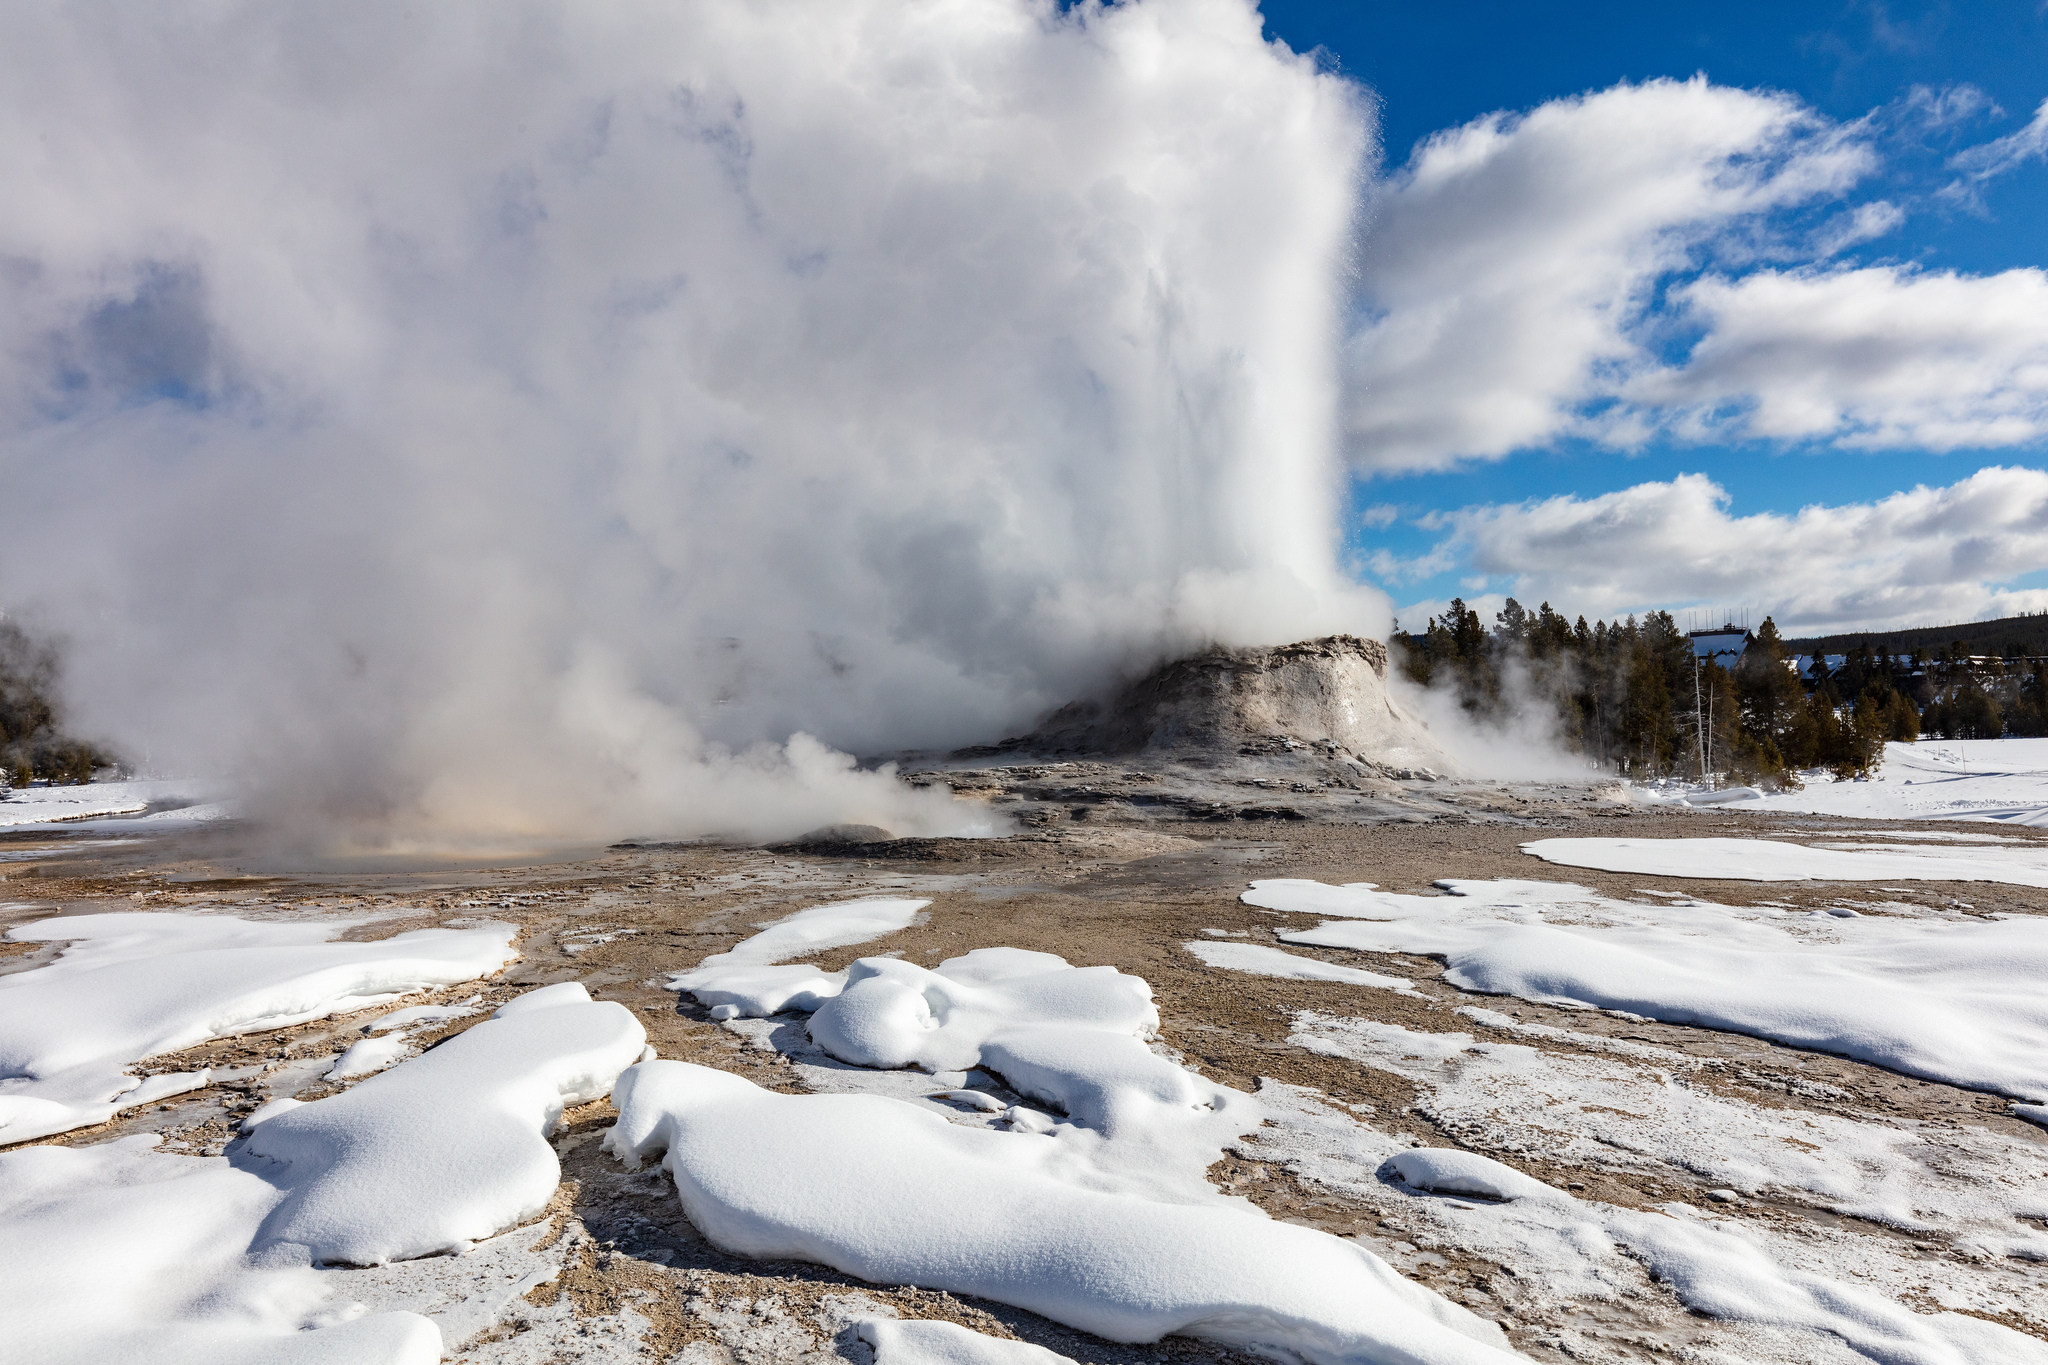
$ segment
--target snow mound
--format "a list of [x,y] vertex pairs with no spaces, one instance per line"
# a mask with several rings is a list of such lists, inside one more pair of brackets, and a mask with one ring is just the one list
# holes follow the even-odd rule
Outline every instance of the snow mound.
[[875,1365],[1075,1365],[1069,1358],[1027,1342],[995,1338],[950,1322],[934,1320],[904,1321],[892,1319],[869,1319],[858,1324],[858,1337],[875,1349]]
[[1487,1157],[1463,1150],[1420,1148],[1398,1153],[1389,1160],[1388,1166],[1406,1183],[1416,1188],[1440,1193],[1473,1195],[1498,1200],[1550,1197],[1558,1193],[1554,1188]]
[[669,975],[669,988],[685,992],[712,1009],[725,1011],[719,1017],[765,1017],[788,1010],[813,1011],[845,987],[846,972],[825,973],[810,965],[771,966],[810,952],[872,941],[910,926],[929,903],[928,899],[869,898],[810,908],[775,922],[727,952],[706,957],[698,967]]
[[1443,881],[1446,897],[1383,893],[1367,883],[1338,887],[1302,880],[1261,880],[1241,900],[1272,910],[1348,917],[1279,937],[1303,945],[1440,955],[1448,962],[1444,980],[1464,990],[1627,1011],[1656,1019],[1732,1030],[1863,1060],[1911,1075],[2004,1093],[2029,1102],[2048,1100],[2048,1000],[2037,984],[2048,977],[2048,917],[2016,916],[1988,919],[1938,912],[1845,917],[1760,906],[1738,908],[1697,901],[1651,906],[1611,900],[1572,884],[1526,881]]
[[382,1036],[364,1039],[350,1045],[323,1078],[331,1081],[367,1075],[383,1069],[404,1057],[409,1050],[410,1043],[403,1033],[390,1033]]
[[458,1248],[540,1211],[560,1177],[546,1136],[564,1104],[601,1096],[643,1045],[641,1027],[621,1005],[591,1002],[579,984],[528,992],[467,1033],[339,1096],[310,1103],[274,1102],[234,1158],[194,1158],[157,1153],[153,1134],[85,1148],[30,1147],[0,1154],[0,1278],[10,1299],[5,1354],[42,1365],[90,1365],[117,1360],[223,1365],[427,1365],[442,1359],[442,1334],[430,1319],[402,1311],[358,1316],[359,1306],[333,1302],[336,1278],[309,1265],[309,1257],[367,1262]]
[[70,941],[60,958],[44,967],[0,978],[0,1142],[20,1142],[104,1121],[120,1111],[207,1084],[207,1072],[136,1078],[125,1073],[134,1062],[220,1037],[281,1027],[370,1007],[414,991],[476,979],[515,959],[512,926],[418,930],[375,942],[328,942],[346,924],[254,922],[227,916],[140,912],[57,917],[14,928],[6,937],[18,941]]
[[928,1071],[957,1070],[977,1065],[991,1038],[1013,1027],[1078,1029],[1138,1040],[1157,1030],[1158,1018],[1147,982],[1106,967],[1076,969],[1055,955],[1008,948],[983,948],[930,969],[888,958],[864,958],[851,965],[845,990],[819,1007],[810,1022],[809,1035],[833,1056],[856,1065],[891,1068],[915,1065]]
[[327,1278],[305,1266],[256,1266],[247,1255],[250,1235],[278,1194],[272,1186],[217,1159],[153,1153],[154,1134],[84,1148],[29,1147],[0,1155],[0,1282],[7,1285],[6,1357],[39,1365],[102,1365],[111,1361],[288,1365],[433,1365],[441,1359],[442,1335],[430,1320],[410,1313],[377,1314],[302,1330],[329,1314]]
[[1324,962],[1262,945],[1201,940],[1183,943],[1184,948],[1209,966],[1275,978],[1333,982],[1394,990],[1402,993],[1417,994],[1410,980]]
[[[1001,1076],[1012,1089],[1067,1116],[1084,1134],[1022,1109],[1008,1117],[1013,1126],[1058,1128],[1064,1145],[1103,1182],[1144,1189],[1155,1197],[1200,1202],[1218,1197],[1201,1173],[1233,1138],[1258,1126],[1260,1118],[1254,1098],[1208,1081],[1147,1047],[1160,1022],[1148,983],[1107,966],[1077,969],[1056,955],[1001,947],[979,949],[931,969],[889,958],[862,958],[840,974],[839,990],[814,1005],[807,1036],[830,1057],[857,1067],[961,1074],[977,1067]],[[739,994],[765,968],[707,964],[689,975],[699,1000]]]
[[456,1250],[541,1213],[559,1182],[559,1160],[547,1139],[565,1107],[601,1098],[645,1047],[645,1031],[629,1010],[615,1002],[592,1002],[582,984],[570,982],[529,992],[440,1046],[331,1098],[284,1109],[252,1126],[239,1162],[290,1190],[262,1227],[259,1244],[290,1243],[305,1247],[315,1263],[369,1265]]
[[1474,1362],[1514,1360],[1497,1328],[1409,1282],[1363,1248],[1326,1234],[1213,1205],[1169,1204],[1078,1187],[1051,1171],[1057,1145],[1018,1134],[964,1128],[892,1099],[858,1095],[781,1096],[730,1074],[680,1062],[652,1061],[627,1070],[617,1085],[620,1120],[606,1137],[606,1149],[633,1166],[660,1154],[692,1223],[714,1243],[744,1256],[807,1259],[877,1283],[910,1284],[991,1298],[1118,1341],[1149,1342],[1174,1333],[1292,1353],[1317,1365],[1354,1365],[1361,1361]]
[[1757,881],[1965,881],[2048,887],[2048,843],[2015,847],[1933,847],[1833,840],[1808,844],[1757,838],[1559,838],[1525,842],[1522,850],[1551,864],[1648,875]]

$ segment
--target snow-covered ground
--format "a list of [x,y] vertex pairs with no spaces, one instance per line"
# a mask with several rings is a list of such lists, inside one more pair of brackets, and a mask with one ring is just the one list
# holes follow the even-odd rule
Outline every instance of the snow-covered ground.
[[1897,832],[1857,830],[1845,837],[1820,834],[1771,838],[1562,838],[1531,841],[1523,851],[1557,865],[1659,876],[1775,882],[1807,881],[1890,882],[1902,881],[1991,882],[2048,888],[2048,841],[1991,836],[1931,844]]
[[[1773,1359],[1838,1359],[1841,1348],[1886,1363],[2048,1362],[2048,1344],[1959,1311],[1915,1312],[1881,1290],[1840,1279],[1826,1251],[1674,1204],[1650,1213],[1585,1200],[1468,1151],[1410,1148],[1301,1090],[1267,1081],[1256,1097],[1201,1082],[1158,1055],[1135,1067],[1104,1043],[1150,1032],[1136,979],[995,948],[929,969],[866,958],[801,1030],[736,1019],[728,1026],[792,1054],[882,1068],[918,1065],[945,1087],[1017,1085],[1065,1115],[1037,1118],[973,1088],[917,1092],[899,1070],[836,1074],[830,1096],[781,1096],[709,1068],[659,1061],[626,1073],[608,1148],[632,1162],[661,1154],[693,1222],[716,1242],[752,1255],[809,1258],[869,1279],[936,1285],[1028,1307],[1118,1341],[1181,1332],[1316,1361],[1495,1359],[1499,1342],[1368,1261],[1367,1275],[1325,1235],[1260,1220],[1259,1210],[1218,1202],[1198,1177],[1179,1194],[1118,1157],[1121,1143],[1143,1143],[1147,1161],[1197,1177],[1222,1149],[1280,1160],[1308,1180],[1353,1191],[1384,1190],[1389,1174],[1412,1189],[1485,1201],[1442,1200],[1464,1244],[1490,1248],[1553,1291],[1614,1298],[1645,1268],[1698,1313],[1744,1324]],[[1302,1012],[1290,1044],[1441,1084],[1433,1103],[1443,1116],[1514,1114],[1523,1144],[1544,1139],[1567,1166],[1610,1144],[1726,1181],[1730,1198],[1787,1187],[1849,1215],[1964,1240],[1983,1256],[2048,1258],[2048,1239],[2026,1221],[2048,1218],[2048,1161],[2037,1144],[1985,1138],[1971,1155],[2004,1174],[2002,1184],[1960,1192],[1942,1177],[1949,1144],[1870,1125],[1787,1116],[1672,1086],[1673,1073],[1701,1064],[1661,1049],[1597,1039],[1615,1060],[1569,1067],[1531,1048],[1476,1046],[1472,1038]],[[1260,975],[1406,990],[1410,983],[1257,945],[1195,941],[1183,947],[1212,964]],[[1261,882],[1246,901],[1378,917],[1424,897],[1361,899],[1371,888]],[[1942,1308],[2014,1313],[2031,1305],[1995,1301],[1966,1273],[1939,1289]],[[1068,1034],[1029,1066],[1004,1051],[1004,1038],[1042,1030]],[[865,1033],[855,1041],[831,1012],[851,1007]],[[950,1115],[933,1103],[983,1098]],[[1552,908],[1587,895],[1565,887]]]
[[1975,914],[1902,903],[1885,904],[1883,914],[1727,906],[1679,897],[1655,905],[1615,900],[1571,884],[1534,881],[1443,881],[1443,896],[1393,895],[1365,883],[1337,886],[1302,880],[1264,880],[1242,895],[1245,903],[1270,910],[1328,917],[1320,926],[1282,929],[1278,937],[1295,944],[1443,956],[1448,981],[1468,990],[1631,1012],[1644,1017],[1730,1029],[1862,1060],[1956,1085],[1994,1090],[2032,1104],[2048,1099],[2048,925],[2048,916]]
[[31,1146],[0,1154],[0,1280],[9,1303],[5,1348],[10,1358],[52,1365],[120,1360],[333,1362],[337,1365],[431,1365],[442,1358],[443,1334],[417,1311],[371,1312],[337,1296],[327,1264],[368,1265],[462,1249],[537,1215],[553,1195],[560,1169],[546,1137],[565,1107],[601,1097],[644,1050],[644,1029],[622,1005],[591,1002],[582,985],[570,983],[528,992],[444,1046],[327,1100],[275,1103],[244,1123],[249,1135],[236,1159],[158,1154],[153,1135],[79,1148]]
[[[960,1119],[883,1094],[782,1096],[724,1072],[677,1062],[651,1062],[623,1076],[608,1150],[633,1163],[661,1155],[693,1223],[719,1245],[751,1256],[811,1259],[872,1281],[936,1287],[1016,1305],[1118,1342],[1155,1341],[1168,1334],[1200,1336],[1328,1365],[1377,1358],[1482,1362],[1512,1359],[1498,1327],[1409,1282],[1369,1251],[1326,1234],[1274,1221],[1211,1187],[1204,1174],[1234,1140],[1259,1128],[1264,1114],[1254,1097],[1212,1083],[1146,1046],[1159,1022],[1147,983],[1109,967],[1075,968],[1054,955],[1000,947],[979,949],[930,969],[884,957],[857,960],[837,990],[811,1007],[807,1038],[832,1059],[887,1074],[912,1066],[932,1077],[931,1098],[966,1102]],[[700,999],[730,997],[717,980],[723,970],[753,981],[748,944],[678,979]],[[999,1103],[970,1082],[990,1072],[1066,1117]]]
[[74,785],[13,787],[0,802],[0,829],[92,821],[94,832],[165,829],[224,818],[232,814],[227,786],[217,781],[197,779],[139,779]]
[[[858,1278],[812,1305],[842,1355],[883,1365],[1062,1365],[1063,1355],[938,1321],[902,1321],[874,1295],[905,1284],[1012,1307],[1116,1343],[1183,1335],[1311,1365],[1488,1365],[1533,1347],[1515,1318],[1627,1308],[1664,1324],[1643,1351],[1706,1363],[2048,1364],[2042,1266],[2048,1263],[2048,1146],[2006,1115],[2048,1104],[2048,917],[1893,902],[1734,906],[1668,893],[1654,905],[1546,881],[1443,881],[1441,896],[1283,878],[1208,887],[1202,919],[1174,910],[1139,962],[1172,959],[1175,978],[1099,962],[1085,919],[1052,952],[1019,947],[1003,910],[962,942],[970,875],[890,876],[795,913],[763,887],[784,868],[750,854],[714,927],[674,911],[716,880],[621,875],[607,890],[549,888],[562,917],[519,940],[539,981],[576,972],[690,1006],[593,1002],[584,983],[563,980],[506,1000],[513,929],[464,917],[478,902],[451,892],[448,925],[357,943],[337,936],[373,924],[354,906],[303,919],[146,911],[39,919],[10,938],[37,949],[0,980],[0,1112],[70,1130],[206,1077],[130,1075],[141,1060],[211,1040],[359,1010],[299,1072],[325,1099],[276,1099],[245,1115],[224,1156],[182,1156],[148,1134],[0,1152],[0,1353],[29,1360],[440,1361],[824,1362],[760,1310],[698,1296],[692,1322],[728,1325],[724,1345],[666,1335],[652,1290],[609,1291],[603,1313],[577,1306],[614,1252],[578,1262],[561,1163],[641,1193],[640,1211],[738,1257],[816,1264]],[[2011,1097],[1993,1127],[1894,1122],[1815,1079],[1784,1104],[1734,1084],[1744,1064],[1669,1037],[1599,1032],[1615,1019],[1709,1025]],[[1198,1070],[1166,1044],[1149,976],[1178,1015],[1202,999],[1196,979],[1289,1002],[1247,1071]],[[1280,1170],[1404,1231],[1348,1235],[1249,1198],[1232,1163]],[[1963,831],[1951,839],[1844,838],[1844,856],[1949,858],[2032,847]],[[1419,1243],[1492,1265],[1496,1278],[1422,1284]],[[1392,1079],[1395,1090],[1319,1092],[1308,1065]],[[695,1061],[657,1059],[644,1043],[654,1017],[693,1048]],[[742,922],[759,932],[709,957],[655,951],[705,933],[728,945]],[[660,885],[670,919],[625,917],[626,891]],[[611,1095],[617,1124],[591,1109],[551,1144],[565,1108]],[[1642,1176],[1632,1193],[1583,1188],[1594,1170]],[[1165,1034],[1193,1051],[1227,1011]],[[1760,1206],[1815,1212],[1834,1222],[1761,1216]],[[1425,1116],[1438,1138],[1407,1137],[1408,1114]],[[1333,950],[1408,955],[1355,964]],[[1714,1204],[1671,1197],[1706,1182]]]
[[473,980],[514,959],[511,926],[420,930],[373,942],[331,942],[350,922],[253,922],[229,916],[138,912],[57,917],[14,928],[5,937],[15,942],[64,942],[62,956],[35,970],[0,977],[0,1142],[18,1142],[101,1122],[120,1112],[205,1085],[207,1072],[130,1075],[133,1064],[214,1038],[270,1029],[377,1005],[421,989]]
[[1695,795],[1692,803],[1722,805],[1725,809],[1800,812],[1879,820],[1981,820],[2048,828],[2048,738],[2017,738],[1980,741],[1925,741],[1886,744],[1883,762],[1874,776],[1862,781],[1837,781],[1822,771],[1804,774],[1805,789],[1722,801],[1720,793]]

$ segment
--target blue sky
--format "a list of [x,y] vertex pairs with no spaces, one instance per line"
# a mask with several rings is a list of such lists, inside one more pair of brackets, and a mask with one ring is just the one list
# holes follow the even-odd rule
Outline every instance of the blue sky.
[[[1784,251],[1746,262],[1704,243],[1684,266],[1660,273],[1642,331],[1673,310],[1663,295],[1708,270],[1737,281],[1753,269],[1842,271],[1885,265],[1983,278],[2048,265],[2048,160],[2029,156],[1955,194],[1957,155],[2024,129],[2048,95],[2048,6],[2041,3],[1765,5],[1322,4],[1304,0],[1266,0],[1267,32],[1299,50],[1322,49],[1327,60],[1379,94],[1387,172],[1398,179],[1421,140],[1500,110],[1520,112],[1622,83],[1703,75],[1716,86],[1782,93],[1867,147],[1868,163],[1851,184],[1762,216]],[[1556,605],[1595,612],[1742,598],[1746,604],[1820,618],[1950,616],[2048,606],[2048,568],[2030,523],[1989,569],[1933,595],[1902,590],[1852,603],[1808,600],[1802,609],[1774,602],[1770,580],[1747,586],[1708,571],[1697,584],[1669,577],[1640,588],[1517,564],[1518,575],[1484,574],[1467,553],[1414,564],[1447,537],[1441,513],[1571,495],[1580,500],[1700,473],[1724,489],[1727,518],[1795,517],[1803,507],[1868,508],[1903,490],[1952,487],[1988,468],[2040,470],[2048,456],[2042,438],[1951,444],[1947,450],[1896,438],[1872,450],[1838,430],[1795,438],[1659,429],[1621,446],[1574,431],[1539,432],[1501,456],[1460,455],[1454,441],[1428,456],[1433,468],[1367,468],[1354,479],[1347,538],[1364,578],[1380,582],[1411,615],[1460,593],[1469,598],[1548,589],[1593,599]],[[1824,216],[1881,201],[1898,220],[1890,229],[1835,253],[1800,256],[1797,244]],[[1647,343],[1647,353],[1672,360],[1698,331]],[[1884,574],[1865,559],[1834,565],[1841,575]],[[2006,497],[2032,497],[2028,483],[2004,485]],[[1386,554],[1411,563],[1390,571]]]

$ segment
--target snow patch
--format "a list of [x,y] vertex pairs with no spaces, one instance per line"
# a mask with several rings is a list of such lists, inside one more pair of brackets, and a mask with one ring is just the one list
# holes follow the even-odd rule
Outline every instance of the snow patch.
[[720,1018],[765,1017],[788,1010],[811,1011],[840,992],[846,982],[846,972],[825,973],[809,965],[776,966],[789,958],[830,948],[869,942],[910,926],[930,903],[928,899],[867,898],[810,908],[774,922],[727,952],[706,957],[696,968],[670,974],[668,988],[688,993],[709,1008],[730,1010]]
[[1255,881],[1242,900],[1272,910],[1351,917],[1279,937],[1306,945],[1439,955],[1448,962],[1444,980],[1461,989],[1555,1003],[1597,1006],[1650,1018],[1756,1034],[1795,1046],[1845,1055],[1920,1077],[2003,1093],[2028,1102],[2048,1101],[2048,999],[2037,986],[2048,974],[2048,917],[2014,916],[1988,919],[1898,907],[1899,914],[1848,917],[1762,906],[1736,908],[1697,900],[1655,906],[1616,901],[1571,884],[1512,880],[1440,882],[1448,896],[1393,895],[1365,883],[1336,887],[1308,881]]
[[[1939,1128],[1863,1121],[1821,1108],[1766,1108],[1720,1092],[1715,1081],[1742,1078],[1741,1066],[1630,1041],[1525,1024],[1489,1010],[1468,1008],[1461,1014],[1531,1040],[1573,1047],[1568,1053],[1516,1042],[1480,1041],[1468,1032],[1422,1033],[1391,1024],[1304,1011],[1296,1015],[1290,1043],[1400,1076],[1431,1092],[1420,1108],[1443,1130],[1479,1145],[1568,1169],[1601,1168],[1682,1183],[1706,1182],[1759,1198],[1786,1199],[1920,1236],[1934,1233],[1973,1256],[2048,1261],[2048,1237],[2037,1224],[2048,1217],[2048,1147],[1977,1127]],[[1806,1097],[1822,1104],[1847,1098],[1811,1083]],[[1966,1172],[1996,1173],[1987,1179],[1968,1179]]]
[[1373,1359],[1448,1362],[1513,1361],[1497,1328],[1421,1288],[1354,1243],[1228,1207],[1164,1203],[1080,1187],[1059,1174],[1057,1145],[1018,1134],[959,1127],[927,1111],[874,1095],[778,1095],[737,1076],[681,1062],[655,1060],[625,1072],[618,1085],[619,1122],[606,1137],[606,1150],[633,1165],[659,1154],[694,1225],[721,1247],[751,1257],[808,1259],[877,1283],[910,1284],[991,1298],[1118,1341],[1147,1342],[1175,1333],[1292,1353],[1317,1365],[1351,1365]]
[[315,1263],[371,1265],[456,1250],[541,1213],[559,1181],[559,1163],[548,1139],[565,1107],[602,1098],[620,1072],[640,1059],[646,1032],[629,1010],[614,1002],[592,1002],[581,983],[569,982],[530,991],[499,1009],[490,1019],[422,1055],[330,1098],[292,1107],[253,1127],[238,1161],[289,1189],[265,1222],[258,1243],[304,1246]]
[[1807,813],[1880,820],[1981,820],[2035,828],[2048,827],[2048,738],[2019,738],[1981,741],[1926,741],[1886,744],[1882,765],[1867,779],[1837,780],[1824,771],[1805,772],[1802,790],[1762,794],[1734,803],[1739,809]]
[[0,1154],[0,1281],[9,1287],[7,1347],[20,1358],[65,1365],[114,1360],[269,1362],[300,1365],[431,1365],[442,1357],[443,1336],[432,1320],[411,1312],[370,1313],[333,1297],[349,1280],[308,1264],[315,1259],[372,1262],[466,1246],[540,1211],[560,1178],[547,1136],[565,1104],[598,1097],[641,1049],[644,1034],[629,1012],[614,1003],[592,1003],[579,984],[530,992],[448,1044],[328,1100],[273,1105],[232,1157],[194,1158],[153,1152],[154,1134],[84,1148],[30,1147]]
[[[1637,1263],[1693,1311],[1781,1334],[1843,1343],[1866,1359],[1902,1365],[1972,1365],[1979,1361],[2048,1363],[2048,1344],[1992,1323],[1953,1312],[1916,1313],[1895,1297],[1929,1292],[1930,1266],[1910,1253],[1886,1255],[1887,1241],[1793,1225],[1797,1232],[1718,1216],[1675,1202],[1649,1213],[1580,1199],[1483,1155],[1454,1149],[1405,1149],[1294,1088],[1267,1081],[1259,1092],[1275,1122],[1247,1152],[1283,1162],[1305,1178],[1370,1199],[1384,1199],[1386,1173],[1422,1193],[1405,1220],[1436,1225],[1441,1239],[1516,1268],[1520,1283],[1580,1304],[1634,1296]],[[1782,1163],[1787,1144],[1767,1126],[1818,1120],[1807,1144],[1847,1176],[1885,1140],[1878,1127],[1803,1112],[1729,1123],[1735,1104],[1713,1113],[1659,1114],[1653,1097],[1675,1079],[1641,1074],[1626,1097],[1585,1086],[1590,1075],[1616,1070],[1612,1063],[1475,1042],[1466,1034],[1431,1035],[1367,1020],[1334,1018],[1304,1011],[1291,1042],[1410,1078],[1425,1096],[1422,1110],[1453,1131],[1479,1130],[1486,1142],[1570,1167],[1595,1164],[1574,1158],[1573,1141],[1604,1145],[1609,1162],[1661,1155],[1682,1173],[1699,1161]],[[1974,1194],[1988,1229],[2012,1221],[2007,1201],[2038,1204],[2021,1193],[2039,1159],[2005,1171],[1984,1152],[1997,1176]],[[1941,1300],[1992,1312],[2031,1311],[2034,1304],[1986,1300],[1965,1259]],[[1961,1190],[1951,1172],[1930,1160],[1915,1194],[1953,1201]],[[1857,1140],[1847,1154],[1826,1154],[1821,1144],[1847,1136]],[[1957,1239],[1972,1259],[1988,1253],[1966,1236]],[[1902,1151],[1913,1135],[1887,1134]],[[2002,1140],[2013,1155],[2032,1145]],[[1988,1254],[2026,1254],[2002,1245]],[[1805,1358],[1840,1358],[1830,1350]]]
[[1411,980],[1328,963],[1267,946],[1230,942],[1192,941],[1181,946],[1209,966],[1275,978],[1334,982],[1393,990],[1404,994],[1419,995]]
[[1523,851],[1553,864],[1636,874],[1755,881],[1939,881],[1992,882],[2048,888],[2048,844],[2030,843],[2022,847],[1918,847],[1878,843],[1829,841],[1811,844],[1757,838],[1557,838],[1523,843]]
[[[62,824],[120,816],[140,816],[153,805],[179,803],[182,808],[159,811],[163,827],[168,827],[168,818],[185,817],[202,802],[217,804],[221,789],[220,783],[189,780],[144,779],[70,785],[15,788],[0,796],[0,829],[52,824]],[[124,826],[142,824],[138,819],[119,822]]]
[[8,931],[9,940],[69,943],[55,962],[0,978],[0,1142],[18,1142],[98,1123],[123,1110],[206,1085],[207,1073],[183,1073],[140,1079],[125,1068],[146,1058],[226,1036],[281,1027],[377,1005],[418,990],[476,979],[515,959],[512,926],[418,930],[375,942],[329,942],[347,924],[247,921],[230,916],[139,912],[46,918]]
[[1076,1365],[1071,1359],[1028,1342],[995,1338],[949,1322],[937,1320],[903,1320],[878,1318],[862,1321],[857,1328],[858,1337],[875,1349],[875,1365]]

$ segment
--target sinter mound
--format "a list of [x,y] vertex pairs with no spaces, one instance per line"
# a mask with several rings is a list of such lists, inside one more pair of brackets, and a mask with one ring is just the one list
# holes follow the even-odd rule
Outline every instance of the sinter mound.
[[1431,737],[1425,722],[1394,702],[1386,686],[1387,652],[1383,643],[1347,635],[1336,635],[1275,648],[1217,648],[1154,669],[1106,702],[1084,699],[1058,709],[1032,734],[957,752],[955,759],[1013,754],[1114,756],[1135,755],[1186,762],[1310,750],[1327,757],[1352,757],[1385,771],[1447,773],[1456,767]]

